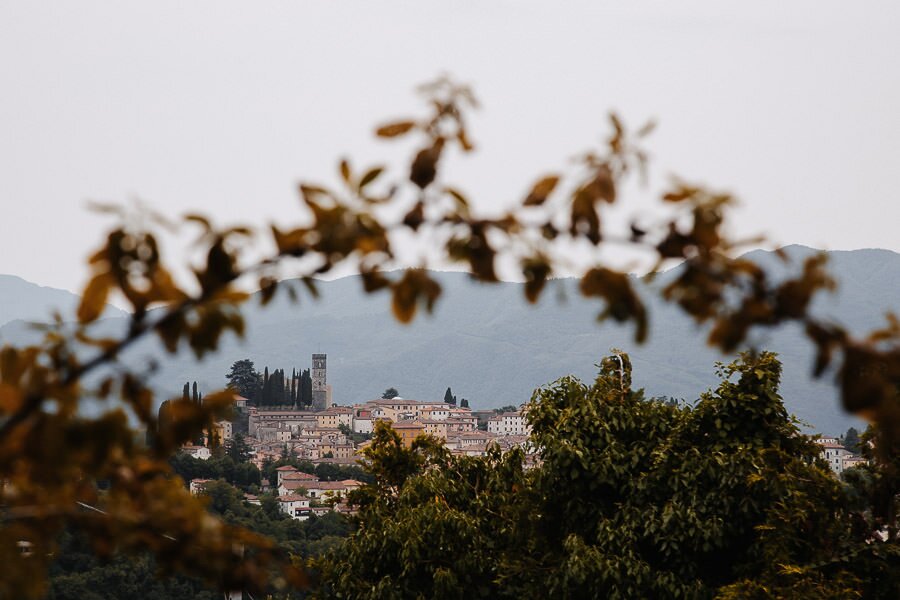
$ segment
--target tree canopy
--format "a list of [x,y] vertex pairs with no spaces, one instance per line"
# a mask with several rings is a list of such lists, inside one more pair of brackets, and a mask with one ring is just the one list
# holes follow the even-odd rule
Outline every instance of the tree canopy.
[[483,458],[453,456],[433,440],[421,437],[407,450],[389,427],[379,426],[366,453],[376,483],[353,494],[360,507],[360,525],[346,543],[315,564],[323,571],[321,596],[348,598],[524,598],[712,598],[850,597],[893,598],[900,592],[900,547],[896,541],[872,545],[873,522],[861,522],[850,508],[847,493],[818,458],[819,450],[811,437],[801,435],[778,396],[780,365],[773,354],[763,353],[720,367],[722,383],[691,407],[648,401],[630,387],[630,366],[609,357],[603,361],[597,378],[590,386],[568,376],[536,392],[526,411],[540,460],[530,469],[521,450],[502,454],[496,449]]

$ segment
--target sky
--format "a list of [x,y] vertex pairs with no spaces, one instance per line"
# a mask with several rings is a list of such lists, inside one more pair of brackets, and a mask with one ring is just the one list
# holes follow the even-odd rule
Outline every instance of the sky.
[[470,122],[478,150],[471,158],[452,160],[452,179],[485,211],[497,210],[522,197],[539,174],[565,166],[574,154],[597,145],[606,131],[605,116],[612,108],[635,126],[652,117],[660,124],[648,143],[652,158],[650,186],[627,197],[636,211],[647,210],[647,198],[673,174],[735,193],[742,200],[732,228],[735,235],[765,234],[772,244],[798,243],[828,249],[879,247],[899,251],[897,193],[900,170],[900,4],[893,2],[781,1],[733,2],[556,2],[547,0],[258,2],[158,0],[154,2],[0,2],[0,271],[53,287],[78,290],[87,279],[85,260],[111,222],[87,210],[88,200],[126,202],[139,199],[163,214],[208,213],[219,223],[289,223],[298,218],[296,186],[300,180],[334,181],[336,160],[349,155],[357,165],[407,160],[410,148],[376,142],[371,133],[377,123],[417,112],[416,85],[446,72],[473,86],[483,106]]

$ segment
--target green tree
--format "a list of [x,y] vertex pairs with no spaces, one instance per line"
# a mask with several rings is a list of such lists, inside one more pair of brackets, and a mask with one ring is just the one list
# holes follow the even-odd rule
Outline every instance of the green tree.
[[228,387],[252,403],[257,399],[260,374],[255,370],[253,361],[249,359],[243,359],[234,362],[231,367],[229,373],[225,375],[228,382]]
[[226,441],[225,446],[225,454],[231,458],[236,463],[245,463],[249,460],[251,448],[246,442],[243,435],[239,433],[235,433],[231,439]]
[[469,408],[469,402],[466,398],[462,398],[460,401],[460,408]]
[[392,387],[388,387],[383,393],[381,397],[383,399],[392,399],[399,396],[399,393],[397,389]]
[[448,387],[445,392],[443,401],[447,404],[455,404],[455,398],[452,393],[450,387]]
[[858,430],[851,426],[847,431],[843,439],[843,444],[845,449],[855,454],[860,454],[860,438]]
[[[406,450],[393,430],[379,424],[365,457],[376,482],[353,495],[360,508],[360,526],[345,544],[317,563],[323,574],[323,596],[340,589],[341,597],[457,598],[463,589],[470,595],[495,598],[538,597],[620,598],[803,597],[837,598],[872,589],[885,598],[900,591],[895,577],[874,584],[863,579],[875,564],[883,570],[899,566],[896,544],[870,548],[871,530],[856,529],[841,486],[818,460],[817,444],[799,431],[786,412],[778,392],[780,365],[772,354],[764,353],[721,367],[722,383],[690,408],[649,401],[630,388],[630,365],[620,355],[604,359],[592,386],[568,376],[538,391],[528,406],[527,416],[541,460],[536,468],[525,469],[523,452],[491,450],[485,458],[455,457],[424,436]],[[892,558],[875,558],[879,551]]]

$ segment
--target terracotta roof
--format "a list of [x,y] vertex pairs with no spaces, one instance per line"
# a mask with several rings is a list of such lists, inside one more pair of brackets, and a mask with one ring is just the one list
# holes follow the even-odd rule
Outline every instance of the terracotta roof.
[[276,499],[280,502],[289,502],[309,500],[308,496],[296,495],[284,495],[286,496],[281,496]]
[[415,429],[424,428],[423,424],[417,421],[400,421],[392,424],[391,427],[395,429]]
[[277,468],[276,471],[297,471],[297,468],[294,467],[289,465],[285,465]]
[[325,491],[340,490],[344,490],[355,485],[360,486],[359,482],[353,482],[353,484],[349,484],[343,481],[324,481],[313,484],[308,487],[309,490],[320,490]]
[[308,481],[288,480],[284,480],[279,487],[283,487],[288,490],[295,490],[299,488],[306,488],[312,485],[318,485],[318,480],[314,482]]
[[287,473],[282,477],[282,481],[299,480],[306,480],[304,481],[314,480],[318,481],[319,479],[318,475],[302,472],[290,472],[292,473]]

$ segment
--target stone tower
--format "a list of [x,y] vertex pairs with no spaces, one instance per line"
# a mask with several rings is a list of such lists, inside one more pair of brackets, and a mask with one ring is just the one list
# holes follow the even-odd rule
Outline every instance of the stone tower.
[[311,373],[312,385],[312,410],[317,411],[321,411],[327,408],[326,366],[326,354],[312,354],[312,369]]

